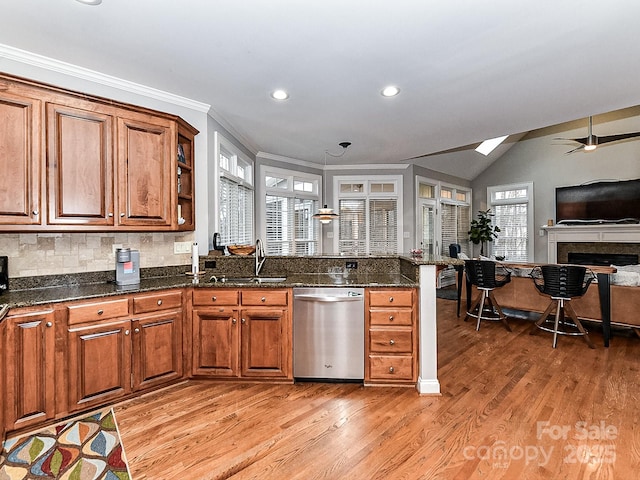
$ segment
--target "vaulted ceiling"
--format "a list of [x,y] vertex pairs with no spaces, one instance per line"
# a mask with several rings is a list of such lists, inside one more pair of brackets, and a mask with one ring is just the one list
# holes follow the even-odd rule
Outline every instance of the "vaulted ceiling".
[[[0,6],[0,43],[210,104],[214,116],[224,120],[249,149],[322,164],[325,150],[339,151],[338,141],[353,142],[344,158],[329,158],[328,163],[369,164],[403,163],[415,156],[413,163],[473,180],[493,159],[463,148],[500,135],[515,134],[640,103],[640,45],[637,26],[640,4],[637,0],[540,0],[536,1],[402,0],[391,2],[364,0],[245,0],[104,0],[100,6],[86,6],[75,0],[2,0]],[[380,90],[391,83],[402,89],[395,98],[382,98]],[[278,102],[269,96],[275,88],[286,88],[291,98]],[[447,150],[455,150],[441,155],[428,155]]]

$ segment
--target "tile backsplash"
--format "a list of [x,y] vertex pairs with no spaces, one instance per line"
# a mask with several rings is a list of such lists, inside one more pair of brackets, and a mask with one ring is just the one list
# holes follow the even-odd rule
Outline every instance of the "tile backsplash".
[[113,244],[140,250],[141,268],[191,264],[191,254],[174,254],[174,242],[193,242],[194,232],[170,232],[164,233],[144,232],[134,233],[42,233],[0,234],[0,255],[9,256],[9,278],[32,276],[115,270],[115,257],[113,253]]

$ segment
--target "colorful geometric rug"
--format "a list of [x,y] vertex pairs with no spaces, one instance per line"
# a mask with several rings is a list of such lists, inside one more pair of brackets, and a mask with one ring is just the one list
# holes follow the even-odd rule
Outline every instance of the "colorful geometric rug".
[[46,479],[73,480],[130,480],[130,474],[112,409],[107,409],[86,417],[51,426],[31,434],[5,440],[0,457],[0,480],[42,480]]

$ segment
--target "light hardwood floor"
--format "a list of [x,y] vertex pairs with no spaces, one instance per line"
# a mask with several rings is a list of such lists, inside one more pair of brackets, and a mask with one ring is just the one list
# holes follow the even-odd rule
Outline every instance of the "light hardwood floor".
[[421,396],[412,388],[366,388],[352,384],[301,383],[294,385],[228,384],[194,380],[117,406],[116,416],[134,480],[287,479],[449,479],[634,479],[640,467],[640,338],[614,336],[609,350],[604,348],[597,328],[591,335],[597,349],[591,351],[581,338],[560,337],[558,348],[552,350],[550,334],[529,335],[530,321],[511,319],[512,334],[497,323],[484,323],[478,333],[474,323],[455,318],[453,301],[438,300],[439,377],[442,396]]

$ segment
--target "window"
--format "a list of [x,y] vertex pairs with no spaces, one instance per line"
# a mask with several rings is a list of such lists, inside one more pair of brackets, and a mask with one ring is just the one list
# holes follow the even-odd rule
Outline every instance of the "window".
[[218,230],[223,244],[254,244],[254,214],[253,163],[241,153],[238,148],[216,132],[216,146],[218,162]]
[[265,250],[268,255],[312,255],[319,253],[319,223],[312,218],[319,208],[319,193],[320,177],[271,167],[263,167],[261,176],[264,180],[265,196]]
[[399,215],[401,208],[401,178],[371,177],[366,180],[359,179],[355,181],[346,177],[336,177],[339,195],[338,203],[339,213],[338,225],[339,231],[337,243],[338,253],[362,254],[366,253],[375,254],[398,253],[400,248],[402,235],[402,227]]
[[526,262],[533,258],[533,242],[529,234],[534,231],[533,226],[533,183],[518,184],[488,187],[487,196],[489,200],[489,205],[494,215],[494,222],[500,229],[498,236],[492,243],[492,253],[495,255],[504,256],[506,260]]

